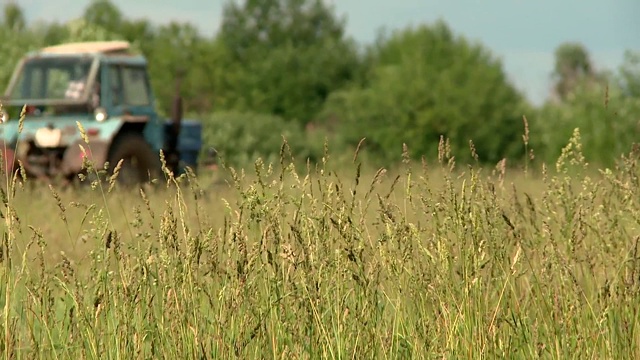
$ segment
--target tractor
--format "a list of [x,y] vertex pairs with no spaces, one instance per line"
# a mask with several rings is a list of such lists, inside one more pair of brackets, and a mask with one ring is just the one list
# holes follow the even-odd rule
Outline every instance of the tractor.
[[13,173],[19,170],[24,172],[21,176],[46,180],[61,179],[68,184],[87,172],[87,159],[94,168],[112,174],[119,163],[117,181],[122,184],[135,186],[161,177],[161,150],[168,169],[176,175],[183,173],[189,167],[196,171],[202,143],[202,126],[199,121],[183,119],[182,100],[179,91],[179,76],[170,119],[162,118],[156,111],[156,105],[147,70],[147,59],[133,51],[129,43],[124,41],[71,42],[48,47],[29,53],[18,62],[4,95],[0,100],[0,150],[6,171]]

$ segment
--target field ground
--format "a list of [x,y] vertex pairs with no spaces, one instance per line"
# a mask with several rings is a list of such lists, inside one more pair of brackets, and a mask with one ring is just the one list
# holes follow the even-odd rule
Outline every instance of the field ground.
[[185,178],[180,187],[108,192],[106,188],[57,191],[42,185],[9,191],[2,213],[4,219],[0,295],[0,350],[5,358],[420,358],[637,358],[640,354],[638,323],[640,306],[639,203],[637,153],[622,162],[619,168],[598,172],[584,167],[577,146],[546,172],[460,166],[451,172],[445,161],[427,166],[411,163],[387,172],[353,166],[333,174],[330,164],[310,172],[274,163],[272,170],[259,164],[244,176],[222,170],[227,183],[203,176],[198,187]]

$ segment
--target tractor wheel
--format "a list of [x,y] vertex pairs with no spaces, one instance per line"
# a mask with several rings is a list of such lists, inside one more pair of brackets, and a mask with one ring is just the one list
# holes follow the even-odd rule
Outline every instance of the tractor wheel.
[[123,163],[116,179],[119,184],[129,187],[138,185],[152,180],[160,175],[160,166],[159,155],[154,153],[152,149],[142,136],[141,134],[130,132],[118,136],[114,141],[110,150],[108,159],[109,163],[109,174],[112,175],[119,161],[122,159]]

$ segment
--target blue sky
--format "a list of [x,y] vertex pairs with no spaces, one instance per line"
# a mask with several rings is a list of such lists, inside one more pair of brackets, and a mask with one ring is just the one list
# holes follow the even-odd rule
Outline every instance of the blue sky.
[[[543,101],[549,92],[554,48],[564,41],[578,41],[583,43],[590,52],[596,67],[614,70],[620,65],[625,49],[640,51],[640,21],[636,21],[640,13],[640,0],[394,0],[327,0],[334,4],[339,15],[347,17],[347,33],[363,44],[374,40],[379,29],[394,30],[443,18],[455,32],[484,44],[500,57],[512,81],[535,103]],[[112,0],[130,18],[147,18],[156,23],[164,23],[174,20],[193,23],[206,35],[214,35],[220,25],[223,0]],[[64,21],[80,16],[91,0],[12,0],[24,9],[28,21],[47,20]]]

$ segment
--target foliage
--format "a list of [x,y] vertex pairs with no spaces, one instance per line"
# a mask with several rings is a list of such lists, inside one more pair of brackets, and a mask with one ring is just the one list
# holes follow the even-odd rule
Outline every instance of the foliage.
[[3,26],[15,31],[22,31],[26,27],[26,23],[24,15],[21,8],[15,3],[10,2],[5,5],[4,10],[4,14],[2,24]]
[[640,52],[629,50],[625,52],[624,61],[620,69],[620,83],[626,96],[640,98]]
[[381,39],[372,51],[374,64],[365,85],[334,93],[331,97],[325,110],[326,116],[335,116],[342,125],[350,142],[356,143],[365,136],[371,149],[387,160],[393,160],[406,142],[414,157],[434,156],[441,136],[449,138],[454,155],[462,160],[471,159],[469,140],[473,141],[481,161],[497,161],[506,156],[513,156],[521,153],[520,136],[522,127],[523,103],[521,96],[508,82],[499,62],[492,57],[487,50],[453,34],[446,24],[440,22],[430,26],[422,26],[395,33],[388,39]]
[[575,128],[579,128],[581,133],[584,146],[584,155],[588,161],[603,165],[611,166],[619,154],[628,152],[640,137],[640,98],[625,96],[619,86],[612,82],[610,86],[579,86],[561,103],[549,103],[542,107],[537,117],[532,122],[532,143],[541,158],[546,161],[552,161],[560,155],[562,146],[572,134]]
[[251,167],[260,157],[263,162],[273,162],[279,160],[283,139],[285,139],[295,155],[298,164],[308,161],[316,162],[322,154],[323,141],[322,133],[310,133],[295,125],[290,124],[280,117],[253,113],[235,112],[216,112],[206,119],[205,142],[212,145],[216,149],[226,165],[238,168]]
[[561,99],[565,99],[568,95],[576,86],[580,82],[594,74],[594,70],[587,50],[582,44],[576,43],[564,43],[556,48],[555,55],[555,67],[553,75],[556,79],[555,92]]
[[0,27],[0,52],[5,60],[0,63],[0,84],[5,88],[9,81],[16,65],[19,59],[27,52],[38,49],[42,44],[41,40],[36,34],[29,32],[17,32],[6,27]]
[[206,71],[212,67],[205,64],[216,60],[215,55],[193,26],[188,24],[179,24],[174,22],[162,27],[155,33],[151,42],[147,44],[140,43],[146,56],[150,59],[155,59],[149,63],[149,71],[154,91],[159,100],[157,105],[167,115],[170,111],[171,101],[176,93],[176,80],[184,73],[183,84],[180,88],[180,92],[185,102],[185,108],[189,111],[199,110],[203,111],[212,109],[210,105],[205,103],[197,106],[211,91],[211,84],[205,82],[210,79],[210,74]]
[[233,82],[222,91],[230,91],[235,95],[234,108],[269,113],[304,124],[312,120],[329,94],[345,84],[354,77],[359,65],[355,45],[344,37],[344,23],[335,16],[333,10],[322,0],[271,0],[265,1],[249,0],[240,4],[230,1],[225,6],[220,38],[227,48],[230,59],[226,64],[233,75]]
[[86,7],[82,17],[87,23],[101,28],[109,32],[118,32],[121,28],[123,24],[123,16],[120,10],[109,0],[92,0],[92,3]]

